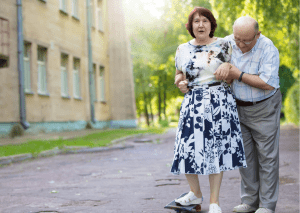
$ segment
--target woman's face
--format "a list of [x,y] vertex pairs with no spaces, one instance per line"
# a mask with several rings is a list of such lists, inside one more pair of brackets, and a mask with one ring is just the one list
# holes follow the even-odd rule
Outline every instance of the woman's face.
[[199,14],[195,14],[193,18],[192,27],[193,25],[193,32],[196,38],[199,39],[205,39],[209,38],[209,35],[211,31],[211,23],[207,17],[200,15],[199,17]]

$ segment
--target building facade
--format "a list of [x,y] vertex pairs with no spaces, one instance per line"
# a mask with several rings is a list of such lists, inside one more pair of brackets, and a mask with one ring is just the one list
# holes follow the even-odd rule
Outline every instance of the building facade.
[[[21,122],[28,132],[45,132],[84,129],[89,122],[95,128],[105,128],[136,127],[136,120],[134,91],[132,67],[128,40],[126,35],[124,17],[121,1],[114,0],[8,0],[1,0],[0,19],[5,24],[0,25],[0,56],[2,67],[0,71],[0,134],[8,134],[13,125]],[[24,94],[24,105],[22,105],[22,90]],[[23,40],[18,37],[23,30]],[[18,47],[18,41],[22,43],[22,48]],[[28,128],[24,125],[24,121],[28,123]]]

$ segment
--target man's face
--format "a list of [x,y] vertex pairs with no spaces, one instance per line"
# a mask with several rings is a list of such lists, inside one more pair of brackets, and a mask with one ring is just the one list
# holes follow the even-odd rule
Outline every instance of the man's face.
[[237,28],[239,27],[234,27],[234,39],[237,45],[243,53],[249,52],[255,45],[259,37],[261,32],[259,31],[255,31],[254,29],[248,30],[250,29]]

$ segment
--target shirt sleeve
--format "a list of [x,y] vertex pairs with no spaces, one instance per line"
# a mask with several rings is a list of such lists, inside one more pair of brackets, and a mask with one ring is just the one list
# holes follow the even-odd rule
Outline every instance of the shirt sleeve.
[[258,72],[260,78],[266,83],[271,86],[275,88],[279,88],[279,53],[277,49],[274,45],[268,45],[268,46],[264,48],[263,58],[261,62],[261,65]]

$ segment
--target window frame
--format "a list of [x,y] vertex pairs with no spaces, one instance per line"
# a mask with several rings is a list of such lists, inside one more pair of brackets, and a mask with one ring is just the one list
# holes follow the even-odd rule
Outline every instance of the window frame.
[[[80,59],[75,57],[73,59],[73,97],[76,99],[81,99],[81,91],[80,80],[81,82],[80,75]],[[78,63],[78,67],[74,65],[77,65],[76,62]],[[79,68],[77,69],[74,68]],[[78,91],[78,95],[77,93]]]
[[[37,47],[38,52],[37,53],[37,57],[38,55],[37,61],[38,81],[38,94],[43,95],[49,95],[47,85],[47,48],[39,45]],[[43,60],[45,61],[41,61],[39,58],[39,52],[42,51],[43,51]],[[40,68],[45,68],[41,70]]]
[[105,86],[105,66],[101,65],[99,67],[99,83],[100,93],[100,97],[99,101],[103,103],[106,103],[105,88],[106,84]]
[[98,101],[98,97],[97,82],[97,66],[94,62],[93,64],[93,73],[92,78],[93,76],[93,83],[92,81],[93,85],[93,102],[97,102]]
[[104,32],[104,24],[103,9],[103,0],[97,0],[97,7],[96,11],[97,19],[97,25],[98,31],[103,32]]
[[[32,71],[31,57],[32,53],[32,45],[30,42],[24,41],[24,43],[23,48],[24,46],[23,52],[24,50],[23,58],[24,76],[24,92],[27,94],[33,94],[32,89],[32,79],[31,75]],[[26,65],[28,64],[29,69],[25,68],[27,67]],[[26,53],[28,54],[25,54]]]
[[67,4],[68,0],[59,0],[59,10],[64,13],[67,14],[68,13],[67,10],[68,12],[68,8]]
[[69,98],[69,87],[68,83],[69,83],[68,64],[69,58],[68,54],[62,53],[61,54],[61,64],[60,68],[61,74],[61,96],[65,98]]
[[[71,13],[72,17],[73,17],[79,20],[79,4],[78,6],[79,2],[78,0],[72,0],[71,5],[72,9]],[[75,1],[76,3],[77,4],[74,3]]]

